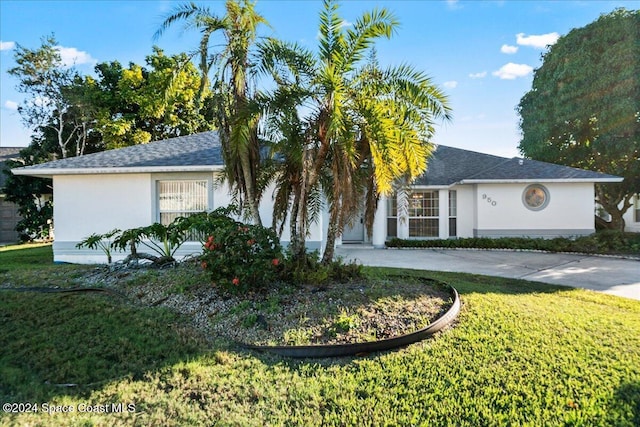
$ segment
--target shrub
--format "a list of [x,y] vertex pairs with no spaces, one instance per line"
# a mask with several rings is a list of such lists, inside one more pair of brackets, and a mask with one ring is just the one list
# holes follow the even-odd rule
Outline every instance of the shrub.
[[[173,222],[166,226],[159,223],[155,223],[148,226],[125,230],[115,238],[111,246],[120,250],[126,250],[128,247],[131,251],[130,258],[135,259],[141,258],[148,259],[159,265],[175,262],[174,256],[176,252],[189,237],[192,225],[190,219],[186,217],[178,217]],[[145,247],[157,255],[142,253],[138,253],[137,247],[141,245]]]
[[93,250],[100,249],[107,256],[107,260],[108,264],[112,264],[112,249],[113,245],[111,239],[118,235],[121,231],[119,229],[115,229],[103,234],[92,234],[76,245],[77,248],[81,248],[86,247]]
[[573,252],[607,254],[625,254],[640,255],[640,233],[623,233],[613,230],[606,230],[587,236],[578,237],[574,239],[566,238],[555,238],[551,239],[515,237],[507,238],[475,238],[414,240],[393,238],[386,242],[386,247],[405,248],[466,248],[542,250],[552,252]]
[[244,224],[232,219],[218,211],[214,211],[205,218],[201,218],[199,229],[209,231],[203,246],[203,252],[200,258],[202,268],[209,273],[214,283],[221,288],[233,293],[239,293],[264,287],[276,281],[282,260],[282,252],[278,237],[273,230],[261,226]]
[[280,271],[280,276],[283,281],[294,284],[306,284],[321,285],[333,281],[343,283],[351,281],[362,277],[362,266],[354,262],[346,263],[340,257],[328,264],[324,264],[320,262],[321,257],[318,251],[307,252],[304,258],[294,257],[288,250],[285,255],[283,265]]

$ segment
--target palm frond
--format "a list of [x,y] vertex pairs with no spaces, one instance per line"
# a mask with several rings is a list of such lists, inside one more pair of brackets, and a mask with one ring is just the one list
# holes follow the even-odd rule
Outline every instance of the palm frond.
[[345,72],[351,71],[365,56],[367,52],[374,44],[377,39],[384,37],[390,39],[399,25],[399,22],[393,14],[389,10],[382,8],[365,13],[354,23],[353,27],[346,30],[346,44],[347,48],[344,54],[344,58]]
[[284,42],[273,38],[270,38],[258,44],[258,56],[260,59],[258,66],[261,72],[272,77],[279,87],[294,84],[298,85],[307,84],[314,73],[316,68],[316,63],[313,53],[299,44],[295,43]]
[[[319,222],[321,212],[324,205],[322,195],[322,191],[319,185],[311,188],[309,194],[307,201],[307,206],[308,218],[309,224]],[[307,228],[306,233],[310,232]]]
[[319,44],[320,60],[325,63],[331,63],[337,58],[339,59],[342,55],[339,53],[345,48],[345,42],[341,30],[343,22],[338,13],[339,5],[337,1],[333,0],[323,0],[323,8],[320,14],[319,36]]
[[182,21],[186,21],[186,26],[193,25],[198,26],[202,18],[197,18],[193,21],[197,24],[190,23],[190,18],[194,16],[209,16],[213,17],[208,7],[197,6],[194,2],[190,2],[177,6],[169,13],[153,36],[153,40],[157,41],[164,33],[170,27],[177,22]]

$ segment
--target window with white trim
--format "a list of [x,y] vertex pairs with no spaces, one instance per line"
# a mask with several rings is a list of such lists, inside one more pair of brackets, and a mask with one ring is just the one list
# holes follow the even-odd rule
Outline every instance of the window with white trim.
[[158,180],[157,185],[159,222],[164,225],[168,225],[178,217],[185,216],[208,210],[208,180]]
[[637,194],[635,197],[634,217],[635,222],[636,222],[640,223],[640,194]]
[[457,194],[456,190],[451,190],[448,192],[449,202],[449,237],[457,237]]
[[439,237],[439,191],[416,191],[409,194],[409,237]]
[[397,226],[398,222],[397,213],[397,194],[393,193],[387,200],[387,237],[397,237]]

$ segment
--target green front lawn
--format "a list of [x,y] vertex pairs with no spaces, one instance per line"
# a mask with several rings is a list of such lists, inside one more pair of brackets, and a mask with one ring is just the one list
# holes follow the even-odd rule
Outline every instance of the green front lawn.
[[[116,296],[100,294],[38,294],[0,290],[0,401],[30,403],[55,409],[54,405],[71,405],[73,413],[0,414],[0,425],[365,425],[571,425],[640,426],[640,302],[597,293],[516,280],[461,274],[409,272],[447,281],[459,290],[464,305],[455,327],[430,340],[394,352],[331,360],[289,360],[239,349],[222,340],[208,345],[188,328],[187,320],[163,309],[137,307]],[[50,249],[29,248],[0,251],[0,284],[28,285],[27,280],[41,280],[48,286],[63,286],[78,282],[88,267],[50,265]],[[77,411],[89,408],[100,410],[119,404],[135,404],[135,411],[100,414]],[[381,276],[391,270],[370,268],[366,273]]]

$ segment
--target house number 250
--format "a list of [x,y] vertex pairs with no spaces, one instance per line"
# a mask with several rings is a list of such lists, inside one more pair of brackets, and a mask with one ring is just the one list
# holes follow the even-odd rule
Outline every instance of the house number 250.
[[490,197],[486,195],[488,194],[483,194],[482,196],[483,200],[484,200],[488,201],[486,202],[492,205],[490,206],[496,206],[497,204],[497,202]]

